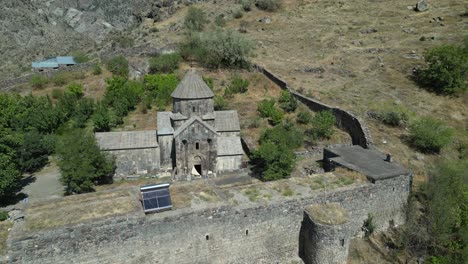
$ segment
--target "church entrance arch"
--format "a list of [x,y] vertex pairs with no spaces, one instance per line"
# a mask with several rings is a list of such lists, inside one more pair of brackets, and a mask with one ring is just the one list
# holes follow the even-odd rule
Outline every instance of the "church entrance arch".
[[193,159],[193,165],[192,174],[195,174],[202,175],[202,158],[199,156],[195,156]]

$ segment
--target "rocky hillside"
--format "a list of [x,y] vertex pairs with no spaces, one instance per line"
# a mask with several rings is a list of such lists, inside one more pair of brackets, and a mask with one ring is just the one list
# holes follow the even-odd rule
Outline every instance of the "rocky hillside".
[[2,0],[2,7],[0,11],[0,72],[3,78],[10,78],[23,72],[28,71],[31,61],[57,55],[66,55],[78,50],[88,51],[108,44],[108,39],[119,35],[118,33],[133,28],[146,18],[150,18],[158,21],[174,13],[177,8],[177,2],[171,0],[165,1],[135,0],[129,1],[121,0]]

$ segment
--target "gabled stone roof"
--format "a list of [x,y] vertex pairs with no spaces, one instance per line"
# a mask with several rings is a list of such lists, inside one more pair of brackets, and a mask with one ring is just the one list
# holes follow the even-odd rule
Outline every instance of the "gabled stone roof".
[[157,115],[157,134],[160,135],[170,135],[174,133],[174,130],[171,124],[171,120],[172,113],[170,112],[158,112]]
[[237,111],[233,110],[228,110],[230,111],[215,111],[215,128],[218,132],[239,131],[240,131],[239,119],[238,118]]
[[242,155],[244,154],[241,142],[240,137],[236,136],[224,137],[221,136],[217,138],[217,149],[218,147],[217,154],[219,156],[225,156]]
[[199,122],[202,125],[210,130],[214,133],[217,134],[217,131],[212,127],[208,124],[202,120],[198,116],[194,116],[189,119],[181,126],[174,132],[174,137],[176,137],[183,131],[193,123],[195,122]]
[[156,133],[155,129],[148,131],[133,131],[111,132],[101,132],[95,133],[96,140],[101,150],[117,150],[132,149],[151,148],[155,148],[159,147],[157,140]]
[[171,97],[181,99],[195,99],[210,98],[214,97],[214,93],[212,91],[203,80],[201,76],[193,70],[189,70],[171,95]]

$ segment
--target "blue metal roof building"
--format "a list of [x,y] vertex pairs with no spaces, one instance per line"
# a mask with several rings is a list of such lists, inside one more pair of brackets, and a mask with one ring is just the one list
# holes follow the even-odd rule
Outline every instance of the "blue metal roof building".
[[32,68],[57,68],[61,65],[73,65],[77,64],[77,63],[72,56],[60,56],[53,58],[42,61],[33,62],[32,64]]

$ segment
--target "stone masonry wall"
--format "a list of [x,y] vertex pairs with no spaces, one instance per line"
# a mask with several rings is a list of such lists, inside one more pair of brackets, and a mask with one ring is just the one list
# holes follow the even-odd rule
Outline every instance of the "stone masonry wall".
[[353,114],[349,112],[336,107],[333,107],[313,99],[305,96],[292,89],[287,84],[287,83],[266,69],[258,65],[254,65],[255,69],[264,75],[276,84],[282,89],[287,90],[297,98],[301,102],[313,111],[331,111],[334,115],[336,119],[336,126],[341,129],[349,133],[352,139],[353,145],[359,145],[365,148],[369,148],[372,144],[372,140],[369,133],[367,129],[364,125],[363,121]]
[[148,175],[155,174],[159,171],[160,167],[160,157],[159,148],[147,148],[143,149],[136,149],[116,150],[106,151],[110,154],[115,157],[117,170],[115,172],[115,178],[138,177],[142,175]]
[[23,231],[20,223],[15,225],[8,240],[8,256],[11,263],[101,263],[271,263],[288,263],[292,260],[298,260],[299,234],[304,208],[312,203],[339,202],[349,213],[349,225],[353,235],[358,235],[364,221],[371,212],[379,229],[386,229],[390,223],[401,224],[404,220],[404,209],[410,188],[411,175],[405,175],[380,182],[376,184],[366,183],[362,185],[347,187],[331,192],[322,192],[308,198],[291,198],[275,203],[250,206],[243,205],[235,206],[222,206],[203,210],[181,209],[145,216],[141,213],[121,216],[103,220],[38,232]]

